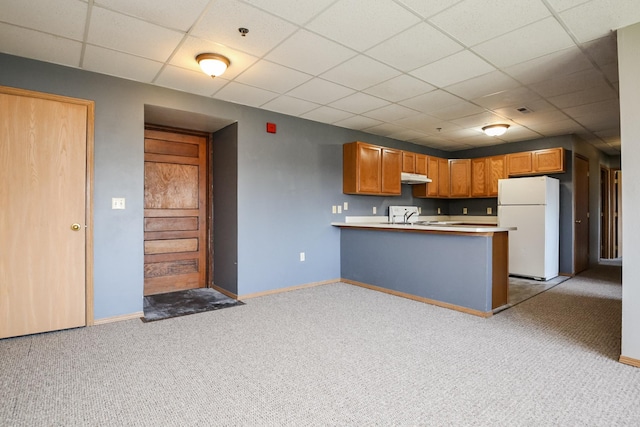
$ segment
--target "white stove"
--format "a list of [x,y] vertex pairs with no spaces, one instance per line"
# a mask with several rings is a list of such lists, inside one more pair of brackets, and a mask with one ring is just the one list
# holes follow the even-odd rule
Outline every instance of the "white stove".
[[389,223],[413,223],[418,221],[419,214],[419,210],[417,206],[389,206],[389,212],[388,219]]

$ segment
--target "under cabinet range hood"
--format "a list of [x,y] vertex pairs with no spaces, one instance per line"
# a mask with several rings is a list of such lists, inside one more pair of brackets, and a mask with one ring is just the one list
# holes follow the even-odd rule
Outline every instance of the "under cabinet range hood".
[[432,181],[433,180],[429,179],[426,175],[412,173],[402,172],[401,175],[401,183],[406,184],[419,184],[428,183]]

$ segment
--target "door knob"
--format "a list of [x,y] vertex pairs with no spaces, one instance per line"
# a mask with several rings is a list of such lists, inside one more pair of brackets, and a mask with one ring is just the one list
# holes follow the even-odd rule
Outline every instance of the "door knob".
[[71,229],[74,231],[79,231],[81,227],[80,224],[76,223],[75,223],[71,225]]
[[577,220],[575,221],[577,224],[581,224],[581,220]]

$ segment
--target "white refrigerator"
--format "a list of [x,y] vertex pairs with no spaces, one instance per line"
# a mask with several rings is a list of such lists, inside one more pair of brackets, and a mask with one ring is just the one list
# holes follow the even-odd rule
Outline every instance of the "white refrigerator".
[[557,179],[545,176],[504,179],[498,181],[498,225],[506,227],[517,227],[516,231],[509,231],[509,274],[543,280],[548,280],[558,276],[559,268],[559,183]]

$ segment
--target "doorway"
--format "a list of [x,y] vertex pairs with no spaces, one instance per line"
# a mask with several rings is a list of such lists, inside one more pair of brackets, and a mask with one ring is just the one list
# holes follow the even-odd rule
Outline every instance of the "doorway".
[[574,273],[577,274],[589,268],[589,174],[589,160],[583,156],[576,155],[574,159],[574,226]]
[[208,210],[209,203],[208,188],[208,153],[209,135],[205,133],[180,129],[170,129],[147,124],[145,128],[144,233],[144,296],[207,287],[209,235]]
[[5,249],[0,260],[0,338],[11,337],[89,325],[93,323],[92,250],[93,123],[94,117],[94,102],[89,101],[4,87],[0,88],[0,176],[0,241]]

